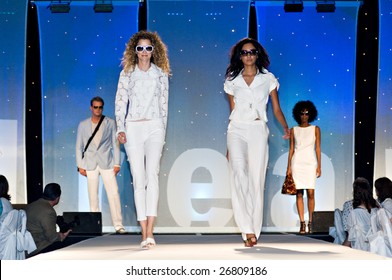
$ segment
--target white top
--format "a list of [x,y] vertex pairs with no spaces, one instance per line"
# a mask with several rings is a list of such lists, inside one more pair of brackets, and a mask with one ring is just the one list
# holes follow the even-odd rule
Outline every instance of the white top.
[[[93,140],[96,146],[98,147],[101,141],[104,129],[105,124],[102,122],[100,127],[94,137]],[[99,123],[93,123],[95,122],[91,121],[91,134],[93,133],[96,128],[98,124]]]
[[248,86],[243,77],[241,72],[235,79],[231,80],[226,79],[224,86],[224,91],[228,94],[234,96],[234,100],[235,106],[229,118],[230,120],[243,121],[252,121],[256,119],[262,120],[266,122],[268,121],[267,117],[266,108],[271,91],[279,88],[279,83],[273,74],[264,69],[264,73],[258,72],[250,86]]
[[353,209],[353,200],[347,200],[343,205],[342,217],[343,225],[345,231],[348,231],[348,217],[349,217],[351,212]]
[[8,213],[12,210],[13,210],[12,203],[11,205],[10,201],[3,197],[1,197],[0,200],[1,206],[1,210],[2,210],[0,214],[0,223],[2,222]]
[[133,72],[125,72],[123,69],[120,74],[115,102],[115,111],[117,126],[117,134],[125,131],[125,122],[128,121],[148,120],[161,118],[164,123],[164,127],[166,128],[168,109],[168,75],[162,71],[159,67],[152,63],[151,62],[151,67],[146,71],[139,70],[137,64]]
[[386,209],[390,214],[391,216],[392,214],[392,199],[390,198],[386,198],[381,204],[382,208]]
[[352,248],[361,250],[366,251],[370,251],[369,243],[367,237],[369,231],[371,226],[371,212],[377,211],[377,207],[372,209],[370,214],[366,208],[359,207],[352,210],[348,218],[348,239],[351,243]]

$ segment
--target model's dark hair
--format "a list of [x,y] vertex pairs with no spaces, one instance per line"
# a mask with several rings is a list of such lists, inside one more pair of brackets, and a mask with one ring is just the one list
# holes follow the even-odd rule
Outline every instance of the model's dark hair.
[[93,102],[95,101],[97,102],[101,102],[102,104],[102,106],[104,106],[104,102],[103,98],[99,97],[100,96],[96,96],[92,98],[90,102],[90,105],[93,106]]
[[377,207],[377,203],[373,196],[373,189],[369,182],[366,178],[360,177],[359,177],[354,181],[353,186],[353,209],[358,208],[363,203],[370,214],[372,208],[376,208]]
[[11,198],[12,197],[8,194],[9,190],[9,186],[8,181],[4,175],[0,175],[0,197],[7,198],[5,199],[10,200]]
[[256,67],[257,67],[260,73],[265,73],[264,69],[268,69],[270,62],[269,57],[266,51],[258,41],[251,38],[244,38],[235,44],[232,48],[230,54],[230,63],[227,68],[225,77],[232,80],[237,77],[244,67],[244,66],[241,60],[241,56],[240,51],[241,53],[242,48],[245,44],[249,43],[253,45],[257,51]]
[[389,178],[385,177],[381,177],[376,180],[374,185],[377,192],[378,200],[381,204],[385,199],[390,198],[392,199],[392,182]]
[[310,123],[314,121],[317,117],[318,116],[318,112],[315,105],[311,101],[307,100],[308,101],[300,101],[295,104],[293,108],[292,113],[293,117],[298,124],[301,124],[301,112],[305,109],[307,109],[309,113],[308,122]]

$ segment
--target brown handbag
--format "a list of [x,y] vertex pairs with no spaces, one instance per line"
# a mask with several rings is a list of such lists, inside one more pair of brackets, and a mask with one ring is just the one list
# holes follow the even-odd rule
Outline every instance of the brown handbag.
[[296,188],[292,175],[290,174],[291,175],[286,175],[285,181],[284,181],[281,192],[282,194],[295,195],[297,192]]

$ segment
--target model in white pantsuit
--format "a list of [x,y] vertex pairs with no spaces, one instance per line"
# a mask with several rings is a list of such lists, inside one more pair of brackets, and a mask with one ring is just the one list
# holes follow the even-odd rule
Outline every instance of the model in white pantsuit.
[[147,216],[157,216],[157,209],[159,193],[159,186],[158,177],[160,166],[160,161],[164,142],[165,132],[162,121],[159,119],[157,120],[134,122],[128,122],[126,125],[126,133],[128,141],[124,144],[127,154],[130,155],[129,160],[133,181],[135,205],[137,209],[137,220],[140,221],[147,220]]
[[153,229],[158,207],[159,189],[158,176],[162,151],[166,132],[168,109],[168,77],[170,70],[166,47],[156,32],[150,32],[142,30],[134,34],[127,43],[122,62],[123,69],[120,74],[115,102],[116,108],[117,134],[119,142],[124,144],[130,165],[133,181],[135,202],[137,217],[141,227],[142,240],[140,244],[142,249],[147,249],[156,244],[153,234]]
[[232,204],[235,221],[241,232],[246,247],[252,247],[256,244],[261,232],[263,217],[263,206],[265,177],[268,160],[268,140],[269,130],[266,124],[268,122],[266,108],[270,97],[275,116],[285,131],[284,138],[288,139],[290,132],[279,104],[278,91],[279,84],[274,75],[267,70],[269,59],[265,50],[257,41],[250,38],[241,39],[232,49],[230,64],[226,71],[226,80],[224,84],[224,89],[228,96],[231,112],[227,135],[228,158],[230,167],[232,196]]
[[227,143],[230,156],[230,169],[232,176],[232,201],[236,223],[241,230],[244,240],[246,240],[246,233],[255,233],[257,240],[259,237],[263,220],[264,188],[264,184],[268,159],[268,137],[269,131],[265,122],[260,120],[251,122],[241,122],[231,121],[228,128]]

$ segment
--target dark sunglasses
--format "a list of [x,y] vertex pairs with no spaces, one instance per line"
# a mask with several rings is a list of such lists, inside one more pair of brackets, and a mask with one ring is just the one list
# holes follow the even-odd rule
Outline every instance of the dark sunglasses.
[[241,50],[240,53],[241,56],[247,56],[249,55],[254,56],[258,54],[258,51],[256,49],[253,49],[249,50]]
[[135,49],[137,53],[138,52],[141,52],[146,51],[147,53],[151,53],[153,51],[154,47],[150,45],[142,46],[143,45],[138,45],[138,47],[137,45]]
[[94,109],[103,109],[103,106],[93,106]]
[[309,112],[307,111],[303,111],[305,112],[301,112],[301,115],[309,115]]

